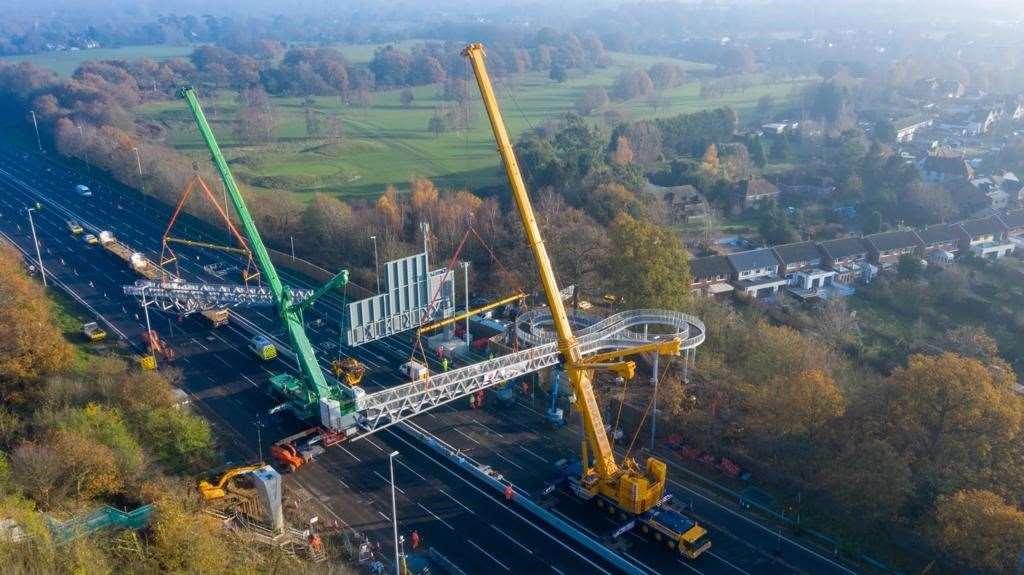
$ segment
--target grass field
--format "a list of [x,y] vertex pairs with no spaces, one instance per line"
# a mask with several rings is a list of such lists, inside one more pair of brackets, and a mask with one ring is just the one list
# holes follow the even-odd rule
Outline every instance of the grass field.
[[82,62],[105,60],[150,58],[154,60],[164,60],[176,57],[187,57],[192,51],[192,46],[146,45],[144,46],[127,46],[119,48],[103,48],[88,50],[46,52],[37,54],[8,56],[0,57],[0,62],[9,62],[26,61],[44,67],[52,69],[62,76],[69,77]]
[[[257,187],[285,189],[304,196],[319,191],[346,196],[375,196],[391,184],[401,187],[417,175],[432,178],[442,186],[475,188],[496,183],[500,176],[492,136],[476,91],[470,99],[470,129],[435,136],[426,129],[435,108],[446,103],[439,97],[437,85],[414,88],[415,101],[407,109],[400,104],[398,90],[374,93],[374,104],[367,108],[348,107],[332,97],[316,98],[314,108],[325,114],[339,114],[345,132],[341,143],[308,137],[301,98],[273,98],[278,120],[277,140],[270,145],[244,146],[232,134],[236,109],[233,92],[220,94],[215,105],[208,96],[203,99],[207,114],[238,177]],[[567,82],[557,83],[540,73],[522,74],[504,81],[497,89],[506,122],[513,139],[527,129],[572,110],[574,102],[586,88],[593,85],[610,86],[621,71],[632,66],[645,66],[667,58],[614,54],[614,65],[585,76],[573,75]],[[727,105],[743,114],[750,111],[762,95],[771,95],[781,104],[804,82],[800,80],[788,80],[762,84],[723,98],[701,99],[697,81],[664,92],[667,104],[656,111],[643,99],[609,105],[634,118],[664,116]],[[199,159],[205,158],[205,151],[184,105],[177,101],[149,104],[138,112],[168,127],[168,144]],[[375,46],[341,47],[351,61],[370,56]],[[676,60],[691,71],[703,65]]]

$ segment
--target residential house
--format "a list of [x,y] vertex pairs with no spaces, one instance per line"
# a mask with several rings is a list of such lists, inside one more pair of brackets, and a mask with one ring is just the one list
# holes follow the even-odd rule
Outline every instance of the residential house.
[[923,254],[924,248],[923,242],[913,230],[897,230],[864,236],[869,249],[869,260],[876,264],[882,269],[890,269],[897,265],[901,256],[905,254]]
[[995,211],[1003,210],[1008,206],[1010,195],[1001,185],[1002,179],[998,177],[978,177],[970,180],[970,184],[979,194],[984,195],[987,199],[988,209]]
[[825,241],[818,244],[824,257],[823,261],[826,267],[836,272],[835,281],[840,283],[847,284],[858,281],[870,282],[876,270],[868,260],[869,247],[862,238],[850,237]]
[[826,270],[821,268],[823,255],[815,242],[806,241],[773,247],[775,254],[780,263],[780,274],[788,280],[790,285],[790,292],[803,299],[816,295],[819,289],[826,286],[837,273],[833,270]]
[[955,80],[943,80],[933,77],[918,79],[913,86],[913,95],[918,98],[927,99],[937,97],[955,99],[963,97],[966,92],[966,88],[963,83]]
[[1000,221],[1006,230],[1006,239],[1019,247],[1024,247],[1024,209],[1007,212],[997,216]]
[[956,99],[964,96],[966,92],[966,88],[963,83],[955,80],[944,80],[939,83],[938,90],[939,95],[946,98]]
[[779,263],[772,248],[761,249],[735,253],[725,256],[733,270],[732,283],[737,290],[757,298],[772,296],[782,287],[788,284],[788,280],[779,275]]
[[925,181],[931,183],[943,183],[958,180],[968,181],[973,178],[974,171],[964,158],[939,155],[929,155],[923,161],[920,168]]
[[916,132],[932,125],[933,121],[931,118],[920,116],[911,116],[894,121],[893,125],[896,135],[896,141],[899,143],[906,143],[912,141]]
[[1024,207],[1024,185],[1015,173],[1007,171],[1000,176],[1001,181],[1000,186],[1008,194],[1008,207]]
[[960,251],[961,241],[963,233],[957,224],[937,224],[917,230],[917,234],[923,245],[923,255],[930,261],[945,263],[951,262]]
[[795,121],[782,121],[763,124],[761,127],[762,132],[766,135],[773,136],[777,136],[795,132],[799,127],[799,122]]
[[739,189],[744,199],[743,205],[748,208],[753,207],[767,201],[777,200],[781,192],[778,187],[762,178],[752,178],[739,183]]
[[1015,247],[1014,243],[1006,239],[1007,228],[999,218],[995,216],[961,222],[959,226],[962,231],[961,245],[969,248],[970,252],[979,257],[996,259],[1012,253]]
[[715,295],[729,292],[735,289],[728,281],[732,275],[732,268],[727,258],[719,254],[705,257],[690,259],[689,264],[692,277],[691,290],[695,293],[706,295]]

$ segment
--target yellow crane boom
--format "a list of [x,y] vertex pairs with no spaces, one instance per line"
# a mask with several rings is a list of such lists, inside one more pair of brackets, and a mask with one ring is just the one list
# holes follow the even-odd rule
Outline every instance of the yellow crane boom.
[[419,328],[416,333],[419,335],[453,324],[479,313],[485,312],[503,305],[515,302],[524,298],[526,295],[520,292],[512,295],[462,313],[427,325]]
[[[507,131],[487,72],[483,45],[476,43],[466,47],[462,54],[470,60],[481,95],[528,242],[536,262],[556,332],[566,374],[578,399],[578,408],[582,417],[585,438],[581,447],[583,475],[580,482],[591,497],[600,493],[614,501],[621,510],[635,514],[643,513],[658,504],[664,492],[666,476],[666,464],[652,457],[648,459],[645,470],[641,470],[635,461],[626,458],[621,467],[615,460],[614,453],[606,432],[592,384],[593,370],[604,365],[591,364],[583,358],[567,317],[557,283]],[[609,357],[622,357],[640,352],[626,348]],[[589,464],[588,449],[593,451],[594,460],[593,467]],[[663,352],[663,346],[644,350]]]

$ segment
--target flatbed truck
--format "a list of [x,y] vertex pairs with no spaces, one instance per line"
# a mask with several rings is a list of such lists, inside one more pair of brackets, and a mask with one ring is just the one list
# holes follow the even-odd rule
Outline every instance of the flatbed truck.
[[133,250],[128,246],[118,241],[112,232],[108,231],[101,231],[99,235],[99,240],[103,247],[116,255],[127,263],[135,271],[144,277],[151,280],[158,280],[162,276],[160,269],[147,258],[144,254]]

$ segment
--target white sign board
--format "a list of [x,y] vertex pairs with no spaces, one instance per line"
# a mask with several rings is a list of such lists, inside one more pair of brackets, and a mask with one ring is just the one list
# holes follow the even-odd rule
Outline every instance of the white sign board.
[[418,327],[436,320],[452,316],[454,312],[454,275],[444,268],[429,272],[426,252],[388,262],[384,266],[384,292],[378,295],[348,304],[347,317],[346,345],[356,346]]

